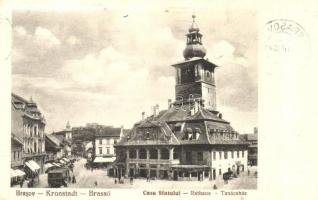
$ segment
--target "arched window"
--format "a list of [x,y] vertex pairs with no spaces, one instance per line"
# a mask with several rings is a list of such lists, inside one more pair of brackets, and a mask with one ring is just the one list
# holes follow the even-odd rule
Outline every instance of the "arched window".
[[158,153],[157,149],[152,148],[151,150],[150,148],[150,159],[158,159]]
[[147,157],[147,153],[145,148],[141,148],[139,152],[139,158],[142,159],[146,159]]
[[136,159],[136,150],[134,149],[130,149],[129,152],[129,158],[134,159]]
[[164,148],[162,149],[161,150],[161,159],[167,159],[165,160],[169,159],[169,153],[168,149]]

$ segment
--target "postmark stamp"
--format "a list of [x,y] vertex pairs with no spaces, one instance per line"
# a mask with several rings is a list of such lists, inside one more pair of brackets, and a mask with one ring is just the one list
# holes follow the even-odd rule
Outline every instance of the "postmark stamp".
[[303,27],[298,23],[292,20],[284,19],[276,19],[270,21],[266,23],[266,34],[265,39],[266,55],[269,59],[275,63],[285,63],[286,61],[296,63],[298,64],[306,62],[309,55],[310,49],[310,43],[308,35]]

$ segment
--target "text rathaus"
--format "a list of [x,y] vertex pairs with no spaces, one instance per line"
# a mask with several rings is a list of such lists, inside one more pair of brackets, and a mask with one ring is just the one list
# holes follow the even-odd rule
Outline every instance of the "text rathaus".
[[152,116],[143,119],[135,124],[129,134],[125,135],[119,143],[115,146],[117,154],[116,160],[114,164],[117,172],[116,176],[126,176],[176,180],[201,180],[208,179],[212,180],[225,173],[231,171],[235,173],[239,173],[247,168],[247,144],[239,139],[239,134],[231,127],[230,123],[222,118],[222,114],[216,110],[216,101],[215,70],[217,66],[205,58],[206,50],[202,44],[202,36],[193,16],[193,22],[186,35],[187,39],[186,47],[183,53],[185,60],[172,65],[176,69],[175,101],[170,103],[167,110],[157,111],[155,108]]

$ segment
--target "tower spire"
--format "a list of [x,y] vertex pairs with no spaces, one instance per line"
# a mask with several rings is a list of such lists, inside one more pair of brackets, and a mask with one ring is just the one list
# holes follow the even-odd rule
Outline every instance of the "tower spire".
[[69,120],[68,122],[67,120],[66,129],[70,129],[71,128]]
[[199,32],[200,30],[196,22],[196,16],[192,14],[191,25],[186,36],[187,38],[186,47],[183,52],[183,55],[186,61],[172,65],[176,70],[176,79],[175,94],[177,102],[182,104],[192,104],[195,100],[199,104],[196,106],[202,106],[206,109],[213,111],[217,110],[216,109],[216,93],[215,78],[214,71],[217,66],[204,58],[206,54],[206,50],[202,44],[202,34]]
[[203,58],[206,54],[206,49],[203,47],[202,42],[202,34],[198,32],[200,31],[200,30],[195,20],[196,17],[193,13],[192,18],[192,24],[189,29],[188,31],[190,31],[186,34],[187,40],[187,45],[183,53],[184,58],[187,60],[191,59],[193,57],[201,57]]

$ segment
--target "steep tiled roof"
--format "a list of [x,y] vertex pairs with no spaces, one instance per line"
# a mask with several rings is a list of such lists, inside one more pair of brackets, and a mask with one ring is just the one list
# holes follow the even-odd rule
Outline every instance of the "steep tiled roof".
[[37,108],[36,104],[32,102],[30,102],[19,96],[13,93],[11,95],[11,132],[18,136],[19,137],[23,137],[23,117],[27,117],[27,118],[35,120],[39,120],[41,123],[45,124],[45,120],[38,109]]
[[256,134],[247,134],[247,139],[248,141],[253,140],[258,140],[258,135]]
[[[167,124],[163,122],[153,121],[145,121],[140,123],[140,125],[136,126],[117,143],[118,146],[123,145],[161,145],[174,144],[176,145],[180,143],[173,133],[170,128]],[[159,138],[153,139],[145,139],[142,134],[138,133],[138,128],[158,128],[159,131],[160,129],[160,133],[155,136]]]
[[[181,108],[172,107],[170,109],[161,111],[157,116],[152,115],[152,116],[146,118],[146,119],[135,124],[134,129],[121,140],[117,145],[155,145],[168,144],[172,145],[203,144],[220,144],[224,145],[239,144],[245,144],[245,142],[239,139],[215,139],[209,134],[209,130],[212,129],[229,132],[233,132],[235,130],[231,127],[230,123],[220,118],[214,113],[204,108],[200,108],[197,112],[192,115],[190,113],[190,108],[185,107],[181,109]],[[141,128],[144,129],[151,129],[151,127],[159,127],[162,133],[166,133],[168,135],[167,140],[163,140],[161,141],[157,139],[152,140],[144,136],[138,135],[137,130]],[[199,132],[198,137],[193,138],[195,133]],[[188,132],[192,133],[193,137],[188,137]],[[173,130],[175,126],[179,126],[181,128]]]
[[22,138],[18,136],[13,133],[11,133],[11,139],[20,144],[23,145],[23,139]]
[[197,111],[194,115],[190,115],[190,108],[187,106],[182,107],[184,108],[173,107],[168,110],[162,112],[162,114],[157,116],[156,119],[160,121],[170,122],[175,121],[183,121],[202,120],[217,121],[225,123],[229,123],[228,122],[218,117],[214,114],[206,109],[202,108],[200,108],[198,112]]
[[119,137],[121,132],[121,128],[105,127],[101,128],[100,128],[96,130],[96,135],[94,136],[99,137]]
[[51,134],[50,135],[46,135],[46,138],[51,141],[51,142],[57,146],[60,146],[61,142],[55,135]]

